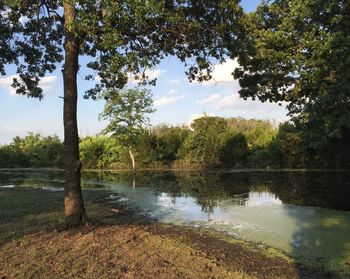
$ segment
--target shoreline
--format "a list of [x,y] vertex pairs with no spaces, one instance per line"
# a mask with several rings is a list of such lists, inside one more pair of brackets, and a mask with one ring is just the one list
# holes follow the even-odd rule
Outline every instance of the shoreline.
[[[307,168],[139,168],[136,172],[140,171],[141,172],[164,171],[164,172],[168,171],[181,172],[179,171],[188,172],[207,172],[238,173],[261,172],[350,172],[350,169],[329,169]],[[19,171],[57,171],[62,172],[66,171],[62,168],[48,168],[44,167],[42,168],[0,168],[0,171],[12,171],[10,170]],[[100,172],[123,173],[128,172],[132,173],[132,169],[82,169],[81,172]]]
[[85,197],[87,213],[90,221],[89,225],[74,229],[67,229],[64,224],[64,218],[62,210],[63,198],[61,193],[53,192],[48,193],[43,190],[27,189],[16,190],[3,188],[0,192],[0,221],[1,225],[0,244],[0,278],[8,278],[100,278],[178,278],[283,278],[294,279],[307,278],[341,278],[340,274],[325,271],[321,267],[297,263],[276,249],[232,238],[207,230],[159,223],[152,219],[127,208],[120,203],[114,204],[105,204],[105,194],[86,192]]
[[[162,223],[157,220],[147,216],[142,215],[135,210],[129,208],[123,204],[113,204],[117,209],[112,207],[111,210],[116,215],[116,222],[120,225],[138,225],[145,226],[151,231],[184,240],[187,244],[199,247],[209,255],[216,257],[220,259],[220,254],[216,250],[222,251],[225,246],[225,260],[229,258],[231,262],[229,264],[234,265],[238,270],[237,261],[243,266],[244,273],[253,274],[259,273],[262,277],[258,276],[257,278],[296,278],[294,279],[313,278],[317,279],[330,278],[343,279],[347,278],[350,274],[341,270],[327,270],[315,261],[311,259],[297,259],[281,250],[263,243],[245,240],[234,237],[223,232],[208,228],[179,225],[168,223]],[[254,266],[259,269],[254,271],[250,270],[244,270],[249,266]],[[272,274],[265,273],[267,269]],[[247,256],[250,262],[245,261]],[[243,257],[239,261],[238,257]]]

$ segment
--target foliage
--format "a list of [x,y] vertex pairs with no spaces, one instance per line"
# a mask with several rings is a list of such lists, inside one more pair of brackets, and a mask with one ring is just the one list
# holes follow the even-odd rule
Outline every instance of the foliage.
[[169,163],[176,160],[176,156],[179,149],[182,145],[189,134],[190,130],[186,127],[169,127],[165,125],[154,127],[152,132],[154,135],[152,145],[153,157],[155,161],[167,162]]
[[15,0],[11,1],[0,1],[1,20],[0,25],[2,32],[0,60],[0,73],[5,74],[5,64],[15,64],[19,75],[14,81],[17,93],[40,98],[44,96],[39,84],[40,79],[48,72],[54,71],[58,63],[63,61],[64,41],[73,38],[79,46],[78,55],[89,57],[86,67],[94,72],[86,75],[86,80],[95,80],[96,86],[85,93],[87,97],[96,98],[98,93],[109,89],[122,89],[130,77],[129,73],[133,73],[133,78],[144,81],[149,77],[145,69],[150,69],[168,55],[177,56],[181,61],[186,63],[193,57],[187,73],[190,79],[198,78],[200,80],[208,79],[207,71],[210,72],[210,60],[214,58],[221,61],[227,52],[224,46],[228,45],[239,50],[239,40],[237,34],[241,29],[239,21],[244,12],[237,1],[161,1],[155,0],[145,1],[72,1],[65,3],[51,0],[39,1],[30,1]]
[[105,151],[105,146],[107,142],[108,138],[106,137],[98,136],[100,137],[95,136],[97,137],[87,137],[82,139],[79,144],[80,156],[82,163],[83,167],[88,169],[92,169],[100,167],[104,167],[101,165],[102,157]]
[[[265,168],[348,168],[350,160],[349,155],[349,149],[340,143],[334,142],[320,152],[308,147],[304,132],[291,122],[281,123],[278,128],[274,128],[268,121],[255,120],[251,119],[210,117],[196,120],[191,127],[196,128],[192,131],[186,126],[175,127],[164,125],[160,125],[144,131],[137,135],[137,142],[134,146],[134,156],[140,168],[195,168],[222,167],[237,168],[242,167]],[[0,147],[0,167],[62,167],[63,162],[61,153],[64,145],[56,136],[50,137],[45,137],[35,134],[30,134],[23,138],[16,137],[11,144]],[[127,169],[130,165],[129,161],[128,146],[125,146],[125,142],[114,136],[97,135],[80,139],[80,155],[84,169]],[[342,150],[342,152],[333,150],[335,149]]]
[[249,151],[246,137],[241,133],[237,133],[239,134],[229,134],[223,138],[223,142],[219,152],[219,157],[221,162],[230,166],[238,167],[242,167],[246,162]]
[[18,146],[17,146],[13,144],[9,145],[5,145],[0,147],[0,167],[6,168],[10,167],[25,167],[29,165],[27,158],[24,153],[20,150]]
[[[332,143],[337,142],[345,147],[350,128],[350,74],[348,70],[350,66],[350,6],[349,1],[340,0],[325,1],[279,0],[277,1],[266,1],[253,13],[246,16],[245,51],[240,54],[239,60],[240,68],[235,71],[235,77],[240,79],[241,90],[240,95],[245,99],[250,97],[266,101],[282,103],[286,102],[290,114],[299,130],[303,132],[304,144],[313,149],[320,154],[326,150],[332,149]],[[338,152],[338,158],[344,152],[333,148],[333,152]]]
[[88,137],[81,139],[79,147],[82,164],[84,169],[98,169],[112,167],[112,168],[125,167],[125,163],[127,156],[125,147],[114,137],[108,137],[103,135],[94,136]]
[[276,135],[276,129],[272,123],[268,121],[252,119],[245,119],[240,117],[236,118],[228,118],[228,125],[238,133],[242,133],[246,136],[249,147],[259,147],[263,148],[267,146],[271,142],[272,138]]
[[263,168],[280,167],[279,163],[281,162],[280,159],[272,149],[271,151],[271,147],[270,145],[266,148],[254,148],[254,147],[251,149],[247,158],[249,166],[249,167],[258,168]]
[[305,166],[305,149],[304,143],[301,138],[300,133],[297,131],[295,126],[291,123],[287,122],[281,125],[280,125],[278,133],[271,144],[270,147],[271,152],[277,160],[277,165],[281,167],[296,168]]
[[225,119],[218,117],[213,117],[205,116],[198,119],[194,120],[191,125],[193,132],[186,139],[184,143],[181,147],[179,151],[179,157],[185,160],[185,162],[203,164],[208,166],[212,166],[218,164],[219,160],[219,154],[220,144],[221,138],[225,132],[227,128],[227,122]]
[[100,115],[100,119],[109,120],[109,123],[103,132],[107,134],[111,134],[118,137],[126,146],[132,146],[136,144],[140,135],[149,124],[149,119],[146,114],[154,112],[154,109],[152,108],[153,102],[150,91],[143,89],[127,89],[125,90],[121,90],[116,93],[108,92],[104,95],[108,100],[105,105],[103,112]]
[[108,126],[104,129],[104,133],[110,133],[118,138],[118,140],[128,149],[134,173],[136,169],[134,153],[134,149],[140,139],[140,136],[144,133],[146,125],[149,125],[149,118],[145,115],[155,111],[152,107],[153,103],[150,92],[145,89],[128,89],[126,90],[120,90],[117,95],[109,91],[106,92],[104,96],[109,100],[106,103],[103,112],[99,115],[103,119],[110,119]]
[[63,145],[60,139],[56,136],[50,136],[44,137],[39,134],[30,133],[23,138],[17,137],[14,138],[11,144],[0,147],[0,166],[3,167],[63,167]]

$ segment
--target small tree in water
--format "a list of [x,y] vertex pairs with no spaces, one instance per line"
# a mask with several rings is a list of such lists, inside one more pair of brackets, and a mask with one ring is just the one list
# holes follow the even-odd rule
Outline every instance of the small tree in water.
[[103,112],[100,115],[100,119],[104,119],[110,121],[107,127],[103,131],[104,133],[111,134],[118,137],[121,142],[127,147],[132,165],[133,173],[136,173],[136,166],[134,152],[134,148],[138,141],[146,126],[149,125],[149,118],[145,115],[155,111],[152,107],[153,101],[149,90],[137,88],[135,89],[131,89],[121,90],[117,92],[107,92],[104,96],[108,101],[105,105]]

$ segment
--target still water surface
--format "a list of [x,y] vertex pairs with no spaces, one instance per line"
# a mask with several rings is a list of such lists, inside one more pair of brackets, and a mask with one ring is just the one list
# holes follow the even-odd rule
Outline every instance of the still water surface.
[[[303,172],[291,171],[235,171],[179,172],[138,172],[135,182],[128,173],[94,172],[83,173],[82,186],[86,191],[106,191],[106,203],[123,202],[127,206],[162,222],[210,229],[221,232],[232,237],[255,242],[277,248],[297,259],[320,263],[327,269],[341,271],[350,275],[350,172],[314,171]],[[18,171],[0,170],[0,188],[11,187],[30,187],[43,189],[49,191],[63,191],[63,171]]]

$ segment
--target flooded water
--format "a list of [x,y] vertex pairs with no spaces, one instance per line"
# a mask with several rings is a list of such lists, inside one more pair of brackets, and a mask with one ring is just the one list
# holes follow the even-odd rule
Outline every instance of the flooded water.
[[[155,218],[161,222],[211,229],[236,238],[250,241],[277,248],[299,260],[319,263],[329,270],[341,271],[350,275],[350,172],[314,171],[303,172],[291,171],[240,171],[178,172],[139,172],[135,180],[127,173],[95,172],[83,173],[82,186],[86,191],[106,190],[106,203],[121,202],[143,214]],[[7,187],[30,187],[53,191],[63,191],[63,171],[17,171],[1,170],[0,175],[0,189]]]

